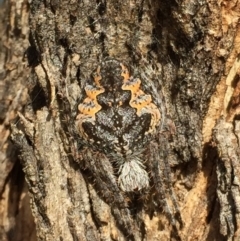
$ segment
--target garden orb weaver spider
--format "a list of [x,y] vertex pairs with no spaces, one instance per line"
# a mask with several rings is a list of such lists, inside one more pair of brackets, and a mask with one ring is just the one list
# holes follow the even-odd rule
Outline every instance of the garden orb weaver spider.
[[[167,214],[172,225],[176,229],[175,219],[165,197],[166,192],[170,193],[175,211],[179,214],[176,200],[171,188],[170,167],[166,157],[162,156],[161,149],[167,148],[166,138],[161,134],[164,118],[164,114],[158,103],[154,101],[158,96],[153,97],[150,88],[146,88],[139,78],[132,77],[126,64],[114,59],[108,58],[101,62],[85,86],[83,98],[78,106],[78,114],[76,118],[76,126],[78,133],[85,143],[85,146],[82,151],[82,158],[84,162],[84,167],[90,171],[103,195],[109,204],[123,208],[127,208],[128,204],[123,195],[130,194],[147,192],[153,185],[156,191],[154,202],[156,206],[161,206]],[[164,185],[166,178],[168,183]]]

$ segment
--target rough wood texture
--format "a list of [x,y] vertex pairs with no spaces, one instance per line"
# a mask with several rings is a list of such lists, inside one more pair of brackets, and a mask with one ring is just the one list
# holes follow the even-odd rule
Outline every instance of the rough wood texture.
[[22,107],[26,104],[28,96],[26,84],[30,69],[26,68],[27,64],[23,62],[24,53],[28,46],[29,29],[28,18],[29,14],[27,1],[11,1],[0,5],[0,94],[0,198],[0,240],[5,241],[9,240],[22,241],[32,241],[36,240],[36,235],[35,226],[30,208],[30,204],[27,185],[24,180],[24,174],[17,155],[18,151],[10,140],[10,124],[15,123],[15,119],[18,111],[22,111]]
[[[98,1],[44,1],[33,0],[27,9],[27,2],[13,1],[4,7],[8,10],[8,30],[1,25],[1,47],[5,50],[0,53],[2,106],[1,119],[1,156],[1,195],[6,198],[1,200],[1,216],[6,217],[10,199],[7,195],[8,190],[19,196],[15,205],[21,205],[22,189],[14,191],[11,184],[13,167],[20,169],[16,162],[15,149],[19,154],[29,189],[32,211],[35,221],[38,240],[129,240],[124,231],[119,223],[124,222],[124,214],[117,220],[110,203],[105,202],[93,182],[89,182],[87,171],[81,170],[76,161],[78,154],[77,138],[73,129],[76,113],[76,105],[86,80],[102,59],[108,56],[127,61],[141,77],[154,78],[165,98],[167,115],[175,123],[176,132],[170,144],[169,159],[172,169],[172,183],[184,225],[178,232],[179,238],[174,234],[166,214],[155,212],[151,215],[143,211],[134,220],[136,230],[131,230],[135,240],[240,240],[239,225],[239,93],[239,21],[240,3],[236,1],[198,1],[194,0],[178,1],[118,1],[114,0]],[[10,218],[2,218],[1,229],[2,240],[17,240],[7,235],[13,228],[17,234],[21,233],[16,227],[17,215],[14,214],[11,229],[3,222],[9,222]],[[16,115],[16,111],[20,111],[19,116],[21,121],[11,127],[12,138],[16,149],[9,142],[9,123]],[[26,50],[29,67],[24,67],[21,58]],[[27,90],[30,98],[30,104],[26,105],[26,94]],[[27,21],[28,9],[30,13],[29,26]],[[29,27],[30,47],[27,43]]]

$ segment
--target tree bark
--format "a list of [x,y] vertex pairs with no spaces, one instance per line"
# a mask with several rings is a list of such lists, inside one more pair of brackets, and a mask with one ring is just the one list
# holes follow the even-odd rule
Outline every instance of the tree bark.
[[15,148],[15,146],[10,140],[10,124],[17,123],[16,120],[17,111],[22,111],[23,106],[26,105],[29,100],[27,92],[27,81],[30,71],[27,67],[27,63],[23,61],[24,53],[29,45],[28,39],[29,35],[29,27],[28,20],[29,14],[28,1],[6,1],[0,4],[0,81],[0,135],[0,195],[0,240],[5,241],[10,240],[21,241],[32,241],[36,240],[36,230],[34,220],[31,211],[27,185],[24,179],[24,173],[20,164],[18,157],[19,150]]
[[[125,1],[108,0],[104,1],[46,1],[34,0],[30,3],[12,0],[3,6],[1,16],[9,16],[0,27],[2,35],[0,59],[2,85],[0,90],[2,99],[1,124],[1,177],[0,188],[2,196],[1,203],[1,240],[36,240],[33,220],[29,211],[28,197],[23,179],[23,169],[31,201],[31,209],[36,226],[37,240],[212,240],[240,240],[239,194],[239,141],[240,137],[239,124],[239,19],[240,3],[236,1],[198,1],[194,0],[182,1],[147,1],[143,0]],[[131,216],[133,231],[123,225],[127,215],[121,211],[117,218],[114,204],[104,198],[93,178],[81,164],[81,140],[75,129],[77,107],[82,96],[86,82],[99,64],[108,57],[128,63],[133,73],[154,83],[158,92],[163,94],[167,116],[175,131],[170,141],[167,161],[171,167],[171,187],[176,198],[184,227],[177,225],[174,231],[166,212],[146,211],[151,209],[148,201]],[[131,200],[131,206],[139,206],[140,198]],[[109,166],[109,172],[114,168]]]

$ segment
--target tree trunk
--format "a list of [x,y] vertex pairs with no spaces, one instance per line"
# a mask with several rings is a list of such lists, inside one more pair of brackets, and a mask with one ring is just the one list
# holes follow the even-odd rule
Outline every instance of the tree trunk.
[[10,124],[18,123],[15,120],[18,111],[22,111],[23,106],[29,101],[27,85],[26,84],[31,69],[27,68],[27,63],[23,61],[24,53],[29,45],[28,39],[29,37],[29,27],[28,20],[29,14],[28,1],[7,1],[0,4],[0,78],[1,82],[0,89],[0,175],[0,240],[5,241],[9,240],[20,241],[32,241],[36,240],[36,230],[33,217],[31,211],[27,185],[24,179],[24,174],[18,158],[19,149],[16,149],[14,144],[10,140]]
[[[33,219],[29,211],[28,197],[23,179],[23,169],[28,188],[38,240],[232,240],[240,240],[239,194],[239,141],[240,137],[239,108],[239,61],[238,56],[239,42],[239,18],[240,4],[236,1],[220,2],[214,1],[147,1],[143,0],[127,1],[108,0],[104,1],[35,1],[13,1],[3,4],[1,17],[6,22],[0,25],[1,39],[0,67],[2,80],[1,97],[1,190],[1,240],[36,240]],[[140,121],[130,125],[145,129],[149,113],[152,119],[148,132],[144,132],[143,139],[152,131],[151,138],[143,148],[137,149],[135,158],[145,159],[143,164],[128,161],[149,175],[149,187],[144,186],[144,174],[134,188],[121,177],[125,165],[116,164],[117,157],[95,142],[97,133],[91,131],[101,128],[94,119],[104,109],[112,107],[110,101],[101,99],[106,89],[103,83],[107,79],[125,79],[120,93],[128,95],[127,84],[131,91],[131,101],[127,103],[128,108],[123,107],[125,119],[131,119],[132,105],[142,97],[151,99],[144,113],[135,118]],[[153,113],[160,113],[156,127],[156,134],[154,128]],[[84,109],[89,99],[95,104],[94,108]],[[107,142],[106,146],[112,145],[103,132],[101,138]],[[134,85],[137,80],[142,80],[139,88]],[[84,120],[95,112],[90,122]],[[127,66],[133,78],[128,79]],[[129,186],[130,192],[121,190]],[[125,102],[119,101],[119,106],[124,106]],[[114,130],[110,129],[109,133],[115,135]],[[82,112],[91,113],[83,117]],[[89,137],[91,133],[93,145]]]

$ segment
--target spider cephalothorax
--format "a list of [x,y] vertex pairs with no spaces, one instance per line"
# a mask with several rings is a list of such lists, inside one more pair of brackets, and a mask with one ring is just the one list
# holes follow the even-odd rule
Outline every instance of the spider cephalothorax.
[[144,92],[142,88],[140,79],[131,77],[128,69],[126,65],[114,59],[107,59],[100,64],[85,87],[85,97],[78,106],[79,113],[77,117],[77,128],[82,138],[97,150],[103,152],[110,160],[118,165],[119,169],[118,183],[123,191],[131,192],[149,187],[149,178],[144,166],[144,161],[142,153],[145,151],[145,147],[156,133],[159,128],[161,120],[161,114],[156,104],[154,103],[151,95]]

